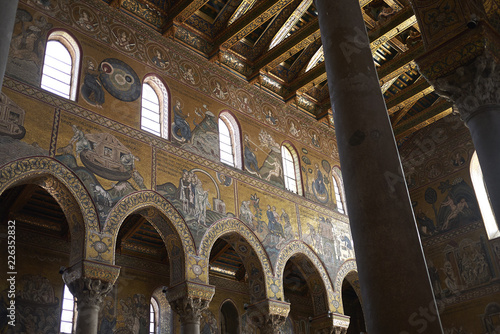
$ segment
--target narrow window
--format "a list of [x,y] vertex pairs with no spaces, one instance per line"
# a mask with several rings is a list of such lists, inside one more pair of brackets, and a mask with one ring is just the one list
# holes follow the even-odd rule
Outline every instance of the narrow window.
[[342,179],[341,169],[337,166],[334,166],[332,170],[332,182],[334,187],[335,199],[337,207],[337,210],[342,214],[346,214],[345,206],[344,201],[344,196],[345,198]]
[[60,334],[72,334],[74,330],[75,319],[76,311],[76,303],[74,297],[67,286],[66,284],[64,287],[62,302],[62,306],[60,328]]
[[79,69],[80,57],[80,50],[75,40],[68,33],[61,31],[55,31],[49,35],[47,44],[46,45],[44,61],[42,72],[41,88],[67,99],[76,100],[77,82],[77,78]]
[[489,240],[500,237],[500,231],[495,219],[488,193],[486,186],[484,182],[481,167],[476,153],[475,151],[471,159],[470,168],[470,173],[473,186],[480,209],[483,221]]
[[297,194],[301,195],[300,178],[299,170],[298,157],[295,151],[291,146],[292,145],[284,144],[281,147],[282,160],[283,168],[284,180],[286,189]]
[[155,76],[149,76],[144,79],[142,88],[141,111],[141,129],[142,129],[153,134],[164,138],[168,138],[169,121],[168,112],[169,95],[165,86],[159,78]]
[[220,161],[230,166],[242,169],[241,146],[241,138],[238,124],[235,118],[229,112],[222,112],[219,116],[218,124],[219,132],[219,145]]
[[334,187],[335,199],[337,206],[338,211],[343,214],[344,212],[344,207],[340,194],[340,190],[336,179],[334,178],[336,177],[332,177]]
[[154,298],[151,298],[150,307],[150,309],[149,334],[154,334],[158,333],[157,329],[158,325],[158,320],[157,316],[159,312],[158,311],[158,304]]

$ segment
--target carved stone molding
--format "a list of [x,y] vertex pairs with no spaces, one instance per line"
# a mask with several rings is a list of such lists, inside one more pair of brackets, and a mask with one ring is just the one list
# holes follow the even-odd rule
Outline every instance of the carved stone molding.
[[455,109],[457,109],[465,123],[484,108],[489,106],[500,105],[500,68],[494,58],[488,51],[479,56],[470,64],[466,66],[459,67],[453,74],[430,81],[437,93],[455,104]]
[[184,282],[175,286],[168,288],[166,292],[166,297],[172,308],[179,316],[182,324],[187,324],[194,323],[199,324],[203,310],[207,309],[210,302],[215,292],[215,287],[191,282]]

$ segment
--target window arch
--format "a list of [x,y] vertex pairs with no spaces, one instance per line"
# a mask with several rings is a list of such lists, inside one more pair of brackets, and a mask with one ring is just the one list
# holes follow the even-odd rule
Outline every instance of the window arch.
[[74,332],[75,328],[74,329],[76,314],[76,304],[75,299],[73,295],[70,291],[67,285],[64,285],[63,295],[62,300],[61,314],[60,329],[60,334],[71,334]]
[[471,159],[470,168],[470,173],[473,186],[480,209],[483,220],[487,233],[489,240],[500,237],[500,231],[495,219],[488,193],[486,186],[484,182],[481,167],[476,153],[475,151]]
[[150,313],[149,330],[149,334],[155,334],[159,333],[158,329],[159,325],[159,307],[158,303],[154,297],[151,297],[150,306]]
[[297,194],[302,195],[302,190],[300,178],[300,169],[298,156],[295,150],[290,143],[283,143],[281,147],[282,162],[283,168],[283,173],[285,185],[286,189]]
[[80,48],[74,38],[68,32],[57,30],[51,33],[48,38],[45,50],[44,62],[42,70],[41,88],[68,99],[75,101],[77,93],[77,85],[81,53]]
[[168,112],[169,108],[169,94],[165,85],[160,78],[155,75],[145,76],[142,87],[141,110],[141,129],[164,138],[168,138],[169,134],[169,116]]
[[236,119],[231,113],[224,111],[219,114],[218,124],[219,134],[219,145],[220,161],[230,166],[242,169],[242,160],[241,135],[239,125]]
[[345,197],[344,193],[342,177],[341,171],[339,167],[338,166],[334,166],[332,170],[332,181],[334,189],[335,199],[339,213],[344,214],[346,213],[346,210],[344,202],[344,197]]
[[237,309],[233,302],[230,300],[226,300],[222,305],[220,309],[220,326],[219,326],[221,334],[235,334],[239,333],[239,317]]

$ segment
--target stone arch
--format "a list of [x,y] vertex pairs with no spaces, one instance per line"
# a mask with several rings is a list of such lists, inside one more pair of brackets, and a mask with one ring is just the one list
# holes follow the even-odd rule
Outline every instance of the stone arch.
[[[207,284],[209,283],[208,272],[208,260],[213,246],[217,239],[226,236],[225,240],[232,245],[243,261],[249,275],[249,280],[256,284],[256,280],[261,280],[264,286],[260,289],[251,289],[251,299],[252,303],[268,297],[269,291],[269,283],[272,278],[272,269],[269,258],[262,244],[255,234],[250,230],[246,224],[235,218],[227,218],[219,221],[213,224],[205,233],[201,241],[198,254],[201,258],[206,259],[205,268],[203,268],[203,275],[200,275],[200,279]],[[251,268],[260,269],[261,273],[256,271],[252,279]],[[250,249],[246,248],[246,244],[250,245]]]
[[336,296],[337,301],[338,299],[339,305],[339,310],[343,312],[343,308],[341,295],[342,291],[342,285],[345,278],[348,281],[354,289],[360,300],[361,300],[361,292],[359,286],[359,284],[355,282],[358,280],[357,265],[355,259],[351,259],[344,262],[340,267],[335,278],[334,285],[334,289]]
[[186,223],[175,207],[162,196],[154,191],[147,190],[133,193],[121,199],[112,209],[109,214],[104,226],[102,236],[106,243],[107,247],[103,247],[103,251],[99,256],[104,257],[113,264],[115,260],[115,251],[118,232],[125,219],[132,214],[137,214],[141,215],[151,223],[156,229],[166,246],[169,259],[171,276],[170,285],[182,282],[189,277],[187,270],[186,264],[190,262],[189,258],[196,256],[196,251],[192,235]]
[[84,246],[87,244],[91,233],[99,231],[99,224],[98,215],[93,202],[89,194],[83,184],[71,170],[58,161],[52,158],[43,156],[44,157],[32,157],[15,160],[5,165],[0,168],[0,194],[10,188],[21,185],[28,184],[35,184],[46,190],[57,202],[60,206],[66,217],[69,227],[71,238],[71,243],[70,266],[76,263],[86,257],[86,250]]
[[[280,252],[276,264],[274,283],[278,288],[278,292],[274,296],[281,301],[284,298],[283,277],[285,266],[289,259],[297,255],[303,256],[310,261],[316,270],[323,285],[326,295],[326,299],[327,311],[338,312],[339,303],[335,296],[333,288],[324,264],[310,246],[299,240],[294,240],[286,245]],[[311,284],[316,284],[318,282],[314,280]]]

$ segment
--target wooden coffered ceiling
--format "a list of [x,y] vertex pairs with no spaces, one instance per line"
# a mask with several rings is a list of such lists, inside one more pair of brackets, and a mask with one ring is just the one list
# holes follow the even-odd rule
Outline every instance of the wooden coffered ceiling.
[[[317,11],[312,0],[103,0],[112,6],[130,15],[149,27],[195,51],[229,71],[288,103],[292,103],[318,120],[323,120],[331,111]],[[360,0],[374,59],[396,138],[402,138],[450,113],[451,105],[440,98],[420,75],[413,60],[424,51],[416,18],[408,0]]]

